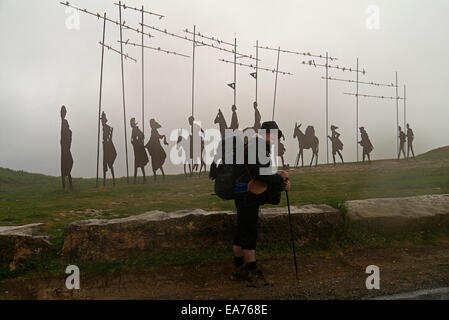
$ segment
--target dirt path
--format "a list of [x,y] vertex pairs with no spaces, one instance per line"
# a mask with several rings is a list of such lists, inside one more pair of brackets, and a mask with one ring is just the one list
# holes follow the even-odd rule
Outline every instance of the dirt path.
[[[292,259],[281,259],[260,261],[268,278],[274,282],[273,286],[257,289],[249,288],[243,283],[229,280],[229,275],[232,269],[232,263],[216,265],[172,267],[149,271],[120,274],[90,275],[83,276],[81,271],[81,289],[76,292],[65,289],[65,276],[48,278],[20,279],[13,279],[0,282],[0,299],[345,299],[366,298],[423,289],[449,286],[449,245],[437,247],[360,249],[332,255],[324,254],[298,257],[299,271],[299,281],[295,280]],[[380,268],[380,290],[366,290],[365,285],[366,276],[365,268],[372,263]]]

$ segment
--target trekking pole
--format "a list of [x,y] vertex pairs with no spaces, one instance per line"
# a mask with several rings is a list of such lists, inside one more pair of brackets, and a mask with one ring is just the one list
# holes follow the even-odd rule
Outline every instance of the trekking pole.
[[296,279],[298,279],[298,271],[296,255],[295,248],[293,231],[291,217],[290,205],[289,202],[288,191],[285,191],[286,195],[287,204],[288,208],[288,213],[290,228],[291,239],[293,255],[294,257],[294,261],[295,269]]

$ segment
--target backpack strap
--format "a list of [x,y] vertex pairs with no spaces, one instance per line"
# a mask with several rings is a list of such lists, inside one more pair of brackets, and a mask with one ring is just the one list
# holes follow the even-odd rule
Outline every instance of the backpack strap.
[[243,164],[245,165],[245,168],[250,178],[250,180],[253,180],[252,176],[248,168],[247,164]]

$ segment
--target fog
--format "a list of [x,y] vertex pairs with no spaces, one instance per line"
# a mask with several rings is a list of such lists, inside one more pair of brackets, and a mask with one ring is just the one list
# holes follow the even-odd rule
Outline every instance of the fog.
[[[145,9],[163,14],[165,19],[145,15],[146,23],[181,35],[186,27],[192,30],[195,24],[198,32],[232,42],[236,35],[239,52],[255,55],[255,40],[262,46],[279,47],[288,50],[330,55],[339,59],[331,64],[355,68],[357,57],[366,74],[360,76],[360,81],[394,83],[397,70],[400,85],[399,96],[403,96],[403,85],[407,85],[407,120],[415,132],[415,154],[449,144],[447,120],[449,116],[447,91],[449,80],[448,1],[398,0],[394,1],[332,0],[301,1],[245,0],[210,1],[152,0],[126,3],[135,6],[145,5]],[[67,119],[73,132],[72,151],[74,162],[72,175],[78,177],[94,177],[96,172],[97,129],[101,49],[102,20],[80,12],[79,29],[66,28],[70,13],[57,1],[0,0],[0,36],[2,47],[0,51],[0,167],[54,175],[60,175],[60,107],[64,104],[68,109]],[[310,67],[301,63],[306,57],[282,53],[280,57],[279,70],[293,72],[293,76],[279,75],[278,82],[275,119],[286,136],[286,162],[293,164],[298,150],[298,142],[292,138],[295,122],[313,126],[320,141],[319,162],[326,163],[325,80],[325,69]],[[155,118],[162,126],[159,132],[167,135],[176,128],[187,128],[191,107],[192,59],[145,50],[145,117],[146,141],[149,137],[149,118]],[[226,85],[233,82],[233,66],[217,59],[233,60],[232,54],[205,47],[196,47],[195,118],[201,121],[203,128],[219,128],[213,122],[219,106],[230,125],[234,91]],[[359,97],[359,126],[365,127],[375,148],[372,160],[396,157],[396,101]],[[120,56],[114,52],[105,50],[102,106],[114,131],[114,142],[118,155],[115,165],[116,176],[126,176]],[[356,91],[353,83],[329,81],[329,125],[337,124],[343,143],[345,161],[354,161],[356,157],[355,97],[342,94]],[[124,51],[139,61],[124,60],[128,150],[131,174],[133,168],[133,154],[130,136],[129,118],[136,117],[141,129],[141,48],[124,46]],[[254,69],[237,66],[237,111],[241,128],[252,126],[254,119],[255,80],[249,75]],[[275,74],[259,70],[258,99],[262,120],[271,120]],[[159,47],[192,56],[192,43],[147,29],[155,38],[145,39],[146,45]],[[118,20],[118,8],[112,1],[72,0],[71,4],[99,13],[107,12],[109,19]],[[395,88],[360,86],[360,94],[395,96]],[[119,26],[106,23],[106,43],[119,49]],[[260,66],[272,69],[276,66],[276,52],[259,49]],[[139,28],[140,14],[126,8],[122,13],[127,25]],[[355,80],[355,74],[331,69],[328,76]],[[123,29],[123,39],[140,43],[140,34]],[[182,168],[171,165],[167,157],[166,173],[181,172]],[[399,102],[399,123],[403,125],[403,104]],[[374,19],[372,8],[378,9],[378,20]],[[305,150],[306,161],[311,158],[311,150]],[[238,59],[244,64],[250,60]]]

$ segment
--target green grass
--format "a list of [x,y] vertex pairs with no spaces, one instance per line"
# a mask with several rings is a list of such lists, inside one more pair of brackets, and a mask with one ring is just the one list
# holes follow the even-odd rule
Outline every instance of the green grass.
[[[209,181],[206,176],[187,178],[182,175],[172,175],[163,180],[159,177],[155,183],[151,176],[146,185],[127,184],[124,178],[118,179],[116,187],[95,188],[95,179],[74,179],[74,191],[61,191],[60,178],[0,168],[0,225],[17,225],[44,221],[46,230],[56,249],[55,255],[46,262],[32,262],[24,269],[42,272],[59,269],[58,257],[62,246],[63,227],[73,221],[95,218],[106,219],[128,216],[154,210],[170,211],[193,208],[201,208],[205,210],[234,210],[233,201],[223,201],[213,195],[213,182]],[[325,203],[344,211],[343,203],[347,200],[383,197],[394,197],[441,193],[449,193],[449,146],[431,151],[407,162],[403,162],[405,166],[393,165],[382,165],[383,161],[375,162],[371,165],[350,165],[324,171],[311,168],[291,172],[291,179],[292,188],[289,194],[291,205],[300,205],[312,203]],[[326,250],[359,244],[368,245],[392,243],[391,241],[414,243],[446,242],[447,229],[428,230],[426,234],[404,234],[386,239],[382,234],[368,239],[346,225],[343,230],[336,230],[334,234],[318,243],[309,243],[310,250]],[[198,262],[207,261],[212,256],[214,261],[218,261],[226,255],[221,251],[215,255],[205,252],[190,253],[194,258],[190,260],[186,258],[187,254],[180,252],[171,258],[145,257],[140,261],[134,260],[117,264],[95,265],[91,270],[121,270],[147,268],[161,266],[159,259],[176,266],[177,260]],[[262,248],[266,252],[289,252],[287,247],[282,250],[278,248]],[[285,196],[279,205],[286,206]],[[428,165],[430,160],[438,165]],[[3,271],[3,276],[13,274]]]

